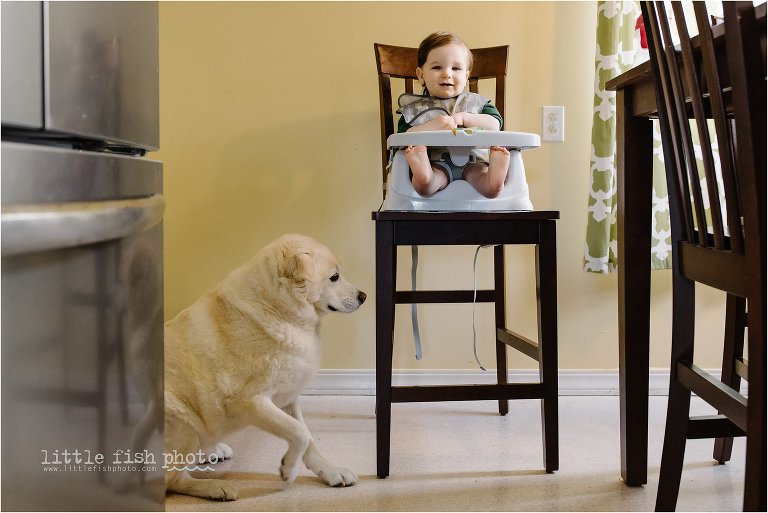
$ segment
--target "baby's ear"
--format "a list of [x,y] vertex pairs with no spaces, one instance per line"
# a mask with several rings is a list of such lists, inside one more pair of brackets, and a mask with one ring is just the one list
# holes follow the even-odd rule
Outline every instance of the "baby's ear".
[[417,67],[416,70],[416,77],[418,82],[424,87],[423,71],[421,67]]

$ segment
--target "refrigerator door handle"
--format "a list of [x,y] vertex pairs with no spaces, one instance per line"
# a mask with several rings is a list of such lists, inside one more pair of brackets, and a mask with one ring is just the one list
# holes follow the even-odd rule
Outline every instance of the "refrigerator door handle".
[[31,205],[19,205],[3,206],[1,216],[2,242],[1,253],[4,257],[40,251],[66,248],[122,238],[148,229],[159,223],[162,219],[165,203],[162,194],[155,194],[147,197],[112,201],[73,202]]

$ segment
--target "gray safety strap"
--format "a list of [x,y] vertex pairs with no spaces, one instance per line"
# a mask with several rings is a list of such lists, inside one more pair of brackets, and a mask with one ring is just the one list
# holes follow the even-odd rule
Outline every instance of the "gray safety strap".
[[[423,357],[418,322],[417,304],[412,302],[411,307],[412,329],[415,347],[415,358],[420,361]],[[417,273],[418,263],[418,246],[412,244],[411,249],[412,262],[411,271],[412,290],[416,290]]]
[[[481,363],[477,354],[477,340],[475,316],[475,311],[477,292],[477,259],[480,249],[495,246],[492,244],[488,245],[480,245],[476,249],[473,261],[473,302],[472,317],[473,349],[474,357],[480,369],[484,371],[488,370]],[[415,358],[420,361],[423,356],[418,323],[417,303],[412,303],[411,308],[412,330],[415,348]],[[412,290],[416,290],[417,285],[418,253],[418,246],[412,244],[411,249],[411,255],[412,259],[411,274]]]
[[477,292],[477,259],[480,249],[486,247],[491,247],[491,245],[479,245],[476,250],[473,261],[473,296],[472,319],[473,345],[473,350],[475,359],[480,369],[486,372],[486,369],[479,360],[477,353],[477,338],[475,316]]

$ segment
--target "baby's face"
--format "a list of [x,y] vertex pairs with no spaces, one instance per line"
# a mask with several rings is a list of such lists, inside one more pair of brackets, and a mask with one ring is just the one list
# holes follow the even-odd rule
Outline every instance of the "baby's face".
[[449,98],[454,97],[462,93],[468,80],[468,55],[467,50],[463,45],[455,44],[449,44],[431,50],[428,55],[423,67],[417,68],[416,72],[418,80],[425,86],[430,95],[442,98]]

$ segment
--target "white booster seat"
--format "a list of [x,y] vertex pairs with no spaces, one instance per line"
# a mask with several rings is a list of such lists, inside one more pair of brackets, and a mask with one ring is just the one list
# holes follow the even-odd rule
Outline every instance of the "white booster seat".
[[[460,211],[487,211],[532,210],[521,152],[525,150],[540,147],[540,135],[532,133],[501,131],[491,131],[474,128],[460,128],[452,130],[410,132],[391,134],[386,141],[390,156],[385,199],[381,210]],[[502,192],[495,198],[485,197],[464,180],[454,180],[442,190],[430,196],[421,196],[413,188],[404,149],[409,146],[446,147],[452,163],[461,167],[468,162],[473,151],[498,146],[507,148],[510,152],[509,168]]]

